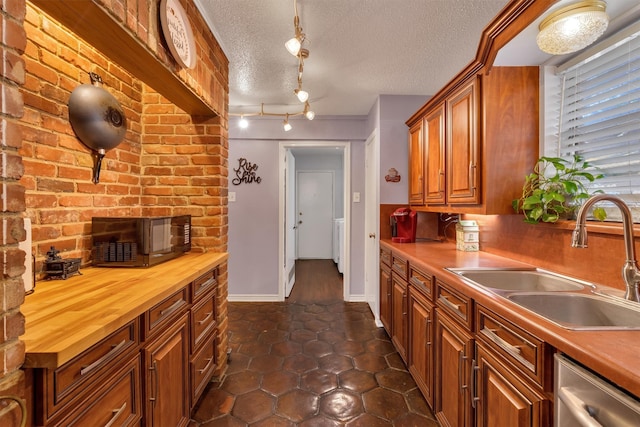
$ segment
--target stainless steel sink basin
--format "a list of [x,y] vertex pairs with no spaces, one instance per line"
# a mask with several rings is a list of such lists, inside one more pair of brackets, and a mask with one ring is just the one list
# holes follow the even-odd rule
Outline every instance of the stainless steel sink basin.
[[567,329],[640,329],[640,304],[616,300],[612,298],[602,297],[590,294],[562,293],[513,293],[505,296],[511,301]]
[[547,292],[556,291],[578,291],[584,289],[585,285],[579,281],[571,279],[545,271],[533,269],[529,270],[503,269],[461,269],[451,268],[449,270],[481,286],[494,290],[515,292],[518,291]]

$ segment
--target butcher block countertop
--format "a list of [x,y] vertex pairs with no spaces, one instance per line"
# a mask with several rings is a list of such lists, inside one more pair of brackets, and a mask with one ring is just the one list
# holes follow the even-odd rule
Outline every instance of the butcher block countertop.
[[189,253],[177,258],[149,268],[81,268],[82,275],[75,275],[64,280],[38,281],[33,294],[27,296],[21,310],[26,320],[25,333],[20,339],[25,343],[25,368],[57,368],[140,315],[205,273],[228,259],[228,253],[209,253]]
[[444,269],[454,267],[537,267],[484,252],[468,252],[456,251],[455,244],[437,242],[395,243],[390,240],[382,240],[381,245],[404,257],[412,264],[459,290],[479,303],[518,325],[547,343],[640,398],[640,330],[599,330],[585,331],[567,330],[545,319],[486,289],[468,284],[457,275]]

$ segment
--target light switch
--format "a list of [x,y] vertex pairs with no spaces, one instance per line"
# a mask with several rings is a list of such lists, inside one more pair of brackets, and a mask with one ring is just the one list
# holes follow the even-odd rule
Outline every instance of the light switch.
[[359,203],[360,201],[360,193],[358,192],[354,192],[353,195],[353,202],[355,203]]
[[235,202],[236,200],[236,193],[234,192],[228,192],[228,201],[231,202]]

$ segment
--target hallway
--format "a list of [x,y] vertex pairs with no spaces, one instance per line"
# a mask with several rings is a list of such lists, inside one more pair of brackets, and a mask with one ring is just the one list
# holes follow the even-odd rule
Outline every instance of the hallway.
[[287,302],[263,303],[228,303],[231,356],[228,371],[221,383],[210,383],[196,409],[191,427],[236,426],[341,426],[356,427],[397,426],[434,427],[438,425],[385,331],[376,327],[367,303],[347,303],[342,301],[342,281],[331,260],[305,260],[296,262],[296,284]]

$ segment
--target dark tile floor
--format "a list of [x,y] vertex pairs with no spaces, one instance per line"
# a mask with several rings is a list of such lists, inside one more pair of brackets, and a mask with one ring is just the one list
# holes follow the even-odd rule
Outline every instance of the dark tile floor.
[[380,426],[409,426],[434,427],[438,424],[384,330],[376,327],[367,304],[329,301],[309,303],[293,302],[274,303],[228,303],[231,357],[227,373],[220,383],[210,383],[193,415],[192,427],[234,426],[302,426],[306,427],[323,426],[373,427]]

